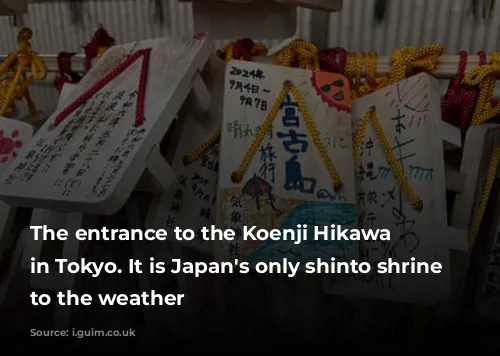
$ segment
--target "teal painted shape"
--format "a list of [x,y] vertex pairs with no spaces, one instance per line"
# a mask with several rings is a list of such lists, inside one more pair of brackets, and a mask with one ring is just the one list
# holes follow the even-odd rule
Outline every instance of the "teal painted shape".
[[294,208],[286,217],[280,229],[297,229],[297,224],[306,224],[308,240],[295,245],[294,241],[276,241],[268,240],[257,250],[250,255],[247,260],[252,265],[258,262],[279,261],[286,257],[289,261],[296,262],[303,262],[316,261],[318,257],[328,261],[332,256],[341,259],[350,259],[356,257],[358,252],[358,241],[313,241],[315,226],[329,226],[332,224],[341,225],[343,229],[349,229],[356,228],[356,207],[354,203],[336,202],[318,202],[314,201],[303,203]]

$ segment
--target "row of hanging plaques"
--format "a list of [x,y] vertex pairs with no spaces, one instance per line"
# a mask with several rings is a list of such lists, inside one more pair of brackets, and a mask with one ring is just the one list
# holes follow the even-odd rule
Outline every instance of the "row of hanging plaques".
[[[434,79],[425,74],[420,74],[351,104],[348,81],[341,75],[234,61],[227,64],[220,156],[218,222],[221,227],[241,231],[243,225],[269,229],[296,228],[297,224],[307,224],[309,237],[313,235],[315,225],[341,225],[345,228],[386,229],[391,230],[391,241],[369,242],[360,249],[357,243],[332,242],[319,244],[311,241],[295,245],[290,242],[266,242],[262,244],[235,242],[222,249],[222,259],[242,257],[252,262],[283,259],[299,262],[313,261],[317,258],[377,262],[391,258],[402,261],[439,261],[447,267],[449,244],[443,239],[447,226],[444,188],[444,165],[442,155],[432,153],[442,151],[442,138],[438,135],[439,117],[439,94],[433,93]],[[446,275],[401,275],[383,276],[371,273],[329,278],[324,289],[329,293],[415,303],[432,304],[447,296]],[[408,199],[384,150],[388,141],[408,179],[406,186],[410,185],[426,206],[420,211]],[[238,87],[254,88],[259,94],[254,96],[238,91]],[[254,135],[239,135],[236,124],[249,129]],[[361,136],[356,148],[353,139]],[[424,99],[436,97],[435,103]],[[251,73],[259,73],[260,77],[253,77]],[[365,130],[359,136],[356,130]],[[266,102],[266,109],[259,105]],[[236,123],[234,117],[242,118]],[[262,122],[267,115],[268,122]]]
[[[216,164],[217,166],[216,159],[216,155],[211,162],[209,161],[205,163],[210,170],[211,168],[214,173],[217,169]],[[352,214],[351,218],[352,218],[354,210],[352,209],[353,207],[353,203],[351,203],[349,209],[347,210],[351,212],[350,213],[346,215]],[[343,136],[341,133],[340,138],[344,140],[345,140],[345,136],[348,137],[350,136],[348,135],[346,136],[344,132]],[[235,124],[236,130],[235,128],[236,132],[238,131],[237,126],[238,126],[237,123]],[[320,195],[322,199],[324,199],[323,195],[324,193],[318,195],[319,197]],[[348,109],[348,106],[344,106],[344,110]],[[286,99],[290,99],[288,94]],[[204,157],[203,160],[206,160],[206,157]],[[204,197],[205,202],[206,201],[206,197]],[[210,208],[206,208],[206,210],[204,211],[206,211]],[[339,197],[340,200],[343,200],[341,199],[343,198]],[[290,69],[286,69],[286,70],[290,71]],[[196,180],[196,178],[192,178],[192,179]],[[215,149],[213,152],[216,153]],[[203,178],[198,178],[201,179],[205,179]],[[343,103],[341,106],[344,105]],[[176,192],[178,193],[177,189]],[[347,97],[349,97],[348,94]],[[258,198],[258,197],[259,196],[255,197]],[[312,81],[311,83],[313,83]],[[209,203],[208,205],[210,205]],[[344,129],[345,131],[345,128]],[[203,166],[203,163],[202,164]],[[258,205],[258,202],[257,203]],[[174,209],[175,211],[175,208]]]
[[[361,245],[341,242],[289,244],[272,242],[253,244],[238,240],[227,244],[197,241],[185,242],[214,255],[219,262],[241,257],[249,262],[281,260],[300,262],[322,258],[353,259],[375,263],[391,258],[400,261],[438,261],[444,266],[441,274],[378,275],[374,273],[324,278],[324,288],[327,293],[421,304],[434,304],[449,297],[448,258],[453,244],[449,239],[445,201],[445,181],[439,101],[436,80],[425,73],[417,75],[351,103],[348,80],[341,75],[234,60],[226,64],[210,54],[212,49],[207,40],[180,41],[168,38],[112,47],[71,92],[68,98],[5,169],[1,178],[0,195],[8,204],[83,213],[114,214],[125,204],[145,170],[169,172],[150,158],[192,89],[201,97],[204,87],[185,79],[209,64],[210,70],[201,81],[208,85],[212,101],[205,116],[188,116],[176,129],[179,143],[168,149],[175,154],[171,165],[176,179],[151,207],[146,223],[147,227],[172,229],[176,226],[198,230],[215,222],[219,228],[231,228],[240,235],[243,225],[269,229],[296,228],[297,224],[318,225],[341,225],[346,228],[390,229],[391,241],[374,241]],[[145,93],[136,84],[146,76]],[[204,141],[209,143],[203,149],[196,151]]]
[[[183,126],[173,166],[178,178],[159,206],[166,210],[165,215],[152,211],[153,221],[164,220],[167,228],[177,226],[198,229],[217,220],[218,226],[240,231],[243,225],[258,225],[265,229],[293,227],[299,223],[320,224],[337,224],[367,228],[386,228],[394,225],[392,246],[377,242],[371,243],[359,257],[357,245],[339,247],[337,242],[325,247],[298,245],[286,257],[301,255],[303,259],[309,256],[366,259],[373,262],[390,257],[405,260],[413,256],[419,261],[440,261],[446,266],[448,247],[441,231],[446,231],[444,197],[444,167],[441,156],[432,154],[441,149],[442,140],[437,134],[439,125],[439,108],[439,98],[432,78],[424,74],[410,78],[394,87],[378,92],[351,105],[347,79],[337,75],[245,62],[233,61],[226,66],[220,148],[216,142],[194,161],[184,165],[183,157],[217,134],[218,122],[186,122]],[[398,276],[384,280],[372,275],[358,276],[349,280],[328,282],[332,290],[350,295],[371,295],[377,298],[414,302],[434,303],[447,293],[443,276]],[[407,199],[406,193],[397,180],[383,150],[384,141],[376,135],[371,122],[380,122],[376,117],[367,125],[356,156],[353,161],[353,122],[359,121],[367,112],[372,116],[398,118],[381,122],[385,139],[402,152],[395,156],[404,157],[409,183],[426,206],[419,212]],[[236,243],[217,247],[215,253],[219,261],[241,256],[250,260],[272,260],[281,246],[251,246]],[[436,280],[434,293],[419,293],[423,285],[429,286],[429,280]],[[277,114],[264,125],[264,120],[274,108]],[[234,171],[242,179],[234,183]],[[434,104],[424,98],[436,97]],[[343,185],[340,192],[334,191],[337,185]],[[408,95],[397,94],[405,89]],[[202,200],[197,204],[192,204],[193,200]],[[393,213],[394,209],[400,211],[399,215]],[[377,113],[371,114],[374,105]]]
[[[48,211],[49,215],[55,215],[59,212],[68,212],[60,224],[71,234],[79,228],[84,228],[84,214],[95,215],[108,215],[116,213],[128,202],[130,195],[143,177],[147,177],[157,191],[166,190],[172,180],[172,170],[160,153],[160,142],[176,118],[179,111],[190,93],[199,89],[201,81],[197,75],[203,69],[213,50],[210,41],[181,38],[163,38],[116,46],[109,49],[96,65],[83,79],[61,98],[58,108],[29,141],[24,142],[22,151],[5,169],[2,184],[5,201],[13,206],[26,206],[36,208],[36,212]],[[31,287],[53,290],[75,290],[75,277],[49,275],[30,276]],[[82,252],[79,241],[71,239],[64,242],[63,257],[74,261]],[[26,241],[23,249],[37,259],[43,248],[31,238]],[[64,315],[56,320],[57,327],[66,327],[69,321],[70,308],[65,306],[63,314],[57,311],[60,307],[56,305],[56,315]]]
[[[245,62],[232,62],[227,66],[224,102],[224,118],[240,117],[240,120],[224,120],[222,124],[221,141],[222,151],[232,154],[228,159],[221,154],[221,162],[232,162],[229,167],[221,164],[219,177],[219,226],[241,231],[242,225],[257,225],[265,229],[294,227],[298,222],[310,225],[336,224],[355,227],[359,222],[364,227],[375,228],[373,216],[376,211],[382,221],[390,219],[393,213],[383,215],[383,208],[391,203],[407,201],[402,188],[391,190],[397,183],[383,155],[376,156],[377,148],[380,154],[381,145],[374,132],[368,131],[359,155],[358,162],[352,160],[351,104],[347,81],[342,76]],[[13,186],[23,193],[9,194],[6,198],[19,204],[24,199],[35,200],[38,206],[44,206],[39,194],[45,195],[51,190],[59,190],[63,198],[59,205],[68,210],[88,210],[96,208],[104,213],[107,209],[92,207],[82,209],[84,200],[90,205],[88,200],[71,194],[66,188],[55,188],[54,182],[43,179],[54,188],[36,189],[37,195],[29,191],[29,175],[24,184],[11,176],[19,170],[19,164],[7,173],[4,183],[10,190]],[[357,245],[339,247],[335,241],[328,247],[306,246],[298,245],[284,257],[299,256],[303,259],[318,257],[359,258]],[[238,243],[222,248],[222,259],[244,256],[250,260],[272,260],[281,246],[243,246]],[[385,296],[384,285],[393,290],[396,284],[378,280],[368,275],[366,280],[345,281],[353,290],[375,286],[381,297],[395,300],[421,302],[413,299],[417,294],[407,286],[398,287],[402,296]],[[423,117],[415,117],[393,127],[394,135],[414,130],[409,137],[400,140],[412,141],[419,128],[438,124]],[[432,178],[439,164],[425,162],[431,167],[416,163],[406,169],[428,171],[413,173],[419,182],[426,181],[435,182]],[[420,260],[435,260],[438,248],[426,247],[420,256],[411,249],[424,245],[425,241],[416,241],[407,251]],[[217,146],[195,163],[217,173]],[[179,185],[202,188],[207,178],[194,173],[190,176],[179,175]],[[395,240],[396,247],[385,248],[390,254],[362,253],[370,261],[391,257],[404,259],[410,257],[397,252],[399,244]],[[215,196],[197,188],[193,195],[213,204]],[[264,127],[261,119],[280,104],[274,120]],[[421,75],[407,80],[417,80],[416,92],[432,78]],[[375,191],[373,184],[377,180],[388,180],[387,191]],[[208,203],[202,220],[204,225],[212,220],[205,218],[213,211]],[[238,183],[233,182],[234,171],[240,172],[244,180]],[[394,93],[390,100],[396,111],[400,105]],[[418,233],[411,229],[399,234],[417,237]],[[174,201],[179,199],[179,192],[176,188],[171,204],[176,209]],[[68,151],[65,161],[71,162],[75,152]],[[350,294],[359,294],[344,288],[334,288]],[[371,243],[370,250],[377,251],[376,243]],[[334,191],[337,185],[342,185],[341,193]],[[431,210],[430,218],[441,215]],[[60,165],[64,177],[66,163]],[[260,142],[255,138],[261,136],[265,132],[264,139]],[[363,209],[356,215],[356,204]],[[379,105],[377,111],[390,110]],[[369,111],[373,102],[361,111]],[[413,206],[406,204],[410,215]],[[363,198],[363,187],[369,193]],[[384,204],[382,196],[387,196],[388,202]],[[247,154],[253,147],[253,157]],[[379,229],[388,226],[381,222]],[[361,161],[363,156],[368,157],[366,162]],[[245,167],[244,157],[249,157]],[[337,120],[325,120],[333,116]],[[444,186],[436,189],[444,192]],[[312,248],[308,253],[302,249]],[[352,163],[356,162],[356,173]],[[427,193],[429,197],[439,195]],[[421,183],[424,188],[430,184]]]

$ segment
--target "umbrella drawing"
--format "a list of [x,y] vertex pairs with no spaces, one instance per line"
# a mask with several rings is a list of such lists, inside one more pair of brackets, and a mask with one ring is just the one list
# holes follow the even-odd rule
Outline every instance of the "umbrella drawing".
[[278,215],[282,213],[281,211],[277,209],[274,205],[275,198],[272,193],[273,186],[261,177],[254,173],[253,177],[248,180],[243,187],[241,192],[245,195],[248,195],[256,199],[255,200],[257,209],[260,210],[260,203],[262,195],[267,195],[267,202],[271,207],[276,214]]

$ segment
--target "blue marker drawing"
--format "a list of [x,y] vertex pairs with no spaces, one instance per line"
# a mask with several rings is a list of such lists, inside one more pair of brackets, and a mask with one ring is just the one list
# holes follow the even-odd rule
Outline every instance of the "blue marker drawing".
[[316,261],[317,257],[329,261],[331,257],[343,259],[354,258],[358,255],[358,241],[334,241],[314,240],[315,226],[329,226],[332,224],[341,225],[343,229],[347,229],[356,228],[356,208],[354,203],[334,202],[305,202],[295,207],[286,217],[280,229],[297,229],[297,224],[306,224],[308,240],[303,241],[299,244],[295,244],[294,241],[276,241],[268,240],[248,257],[247,261],[252,265],[258,262],[278,261],[285,258],[292,262],[303,262]]
[[330,201],[346,201],[346,198],[339,193],[335,192],[331,193],[326,189],[322,189],[318,191],[316,195],[318,199],[324,199]]
[[306,193],[313,194],[317,183],[317,179],[310,177],[304,177],[302,171],[301,163],[298,159],[298,155],[293,155],[290,159],[285,162],[285,182],[284,189],[288,191],[292,190],[296,191],[297,190],[301,192]]
[[421,181],[430,180],[434,179],[433,178],[433,173],[434,169],[432,168],[426,168],[419,166],[413,165],[409,165],[409,171],[408,175]]
[[[294,154],[307,152],[309,146],[308,137],[306,134],[297,133],[295,130],[291,129],[287,133],[283,132],[277,132],[277,137],[283,139],[288,138],[288,140],[282,140],[283,146],[287,152]],[[298,146],[300,148],[293,148]]]
[[285,114],[282,118],[283,125],[286,127],[299,127],[300,125],[300,121],[298,116],[296,110],[298,110],[298,105],[297,103],[292,101],[290,95],[288,94],[285,99],[282,103],[280,107],[280,109],[286,108],[285,109]]
[[379,165],[378,170],[377,178],[382,179],[388,178],[387,177],[390,172],[391,172],[391,168],[386,166],[380,166]]

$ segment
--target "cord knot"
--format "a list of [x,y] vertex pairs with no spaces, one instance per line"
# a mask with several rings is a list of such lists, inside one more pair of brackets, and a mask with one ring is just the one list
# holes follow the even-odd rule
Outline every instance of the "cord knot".
[[434,44],[417,49],[414,49],[410,47],[405,47],[394,49],[391,60],[391,68],[390,83],[393,84],[405,79],[408,75],[413,74],[415,70],[422,70],[429,71],[434,69],[438,66],[439,58],[443,53],[443,46]]
[[303,69],[316,71],[320,71],[319,58],[319,52],[316,46],[309,42],[302,39],[296,39],[287,46],[281,49],[276,55],[277,64],[289,67],[297,67]]

